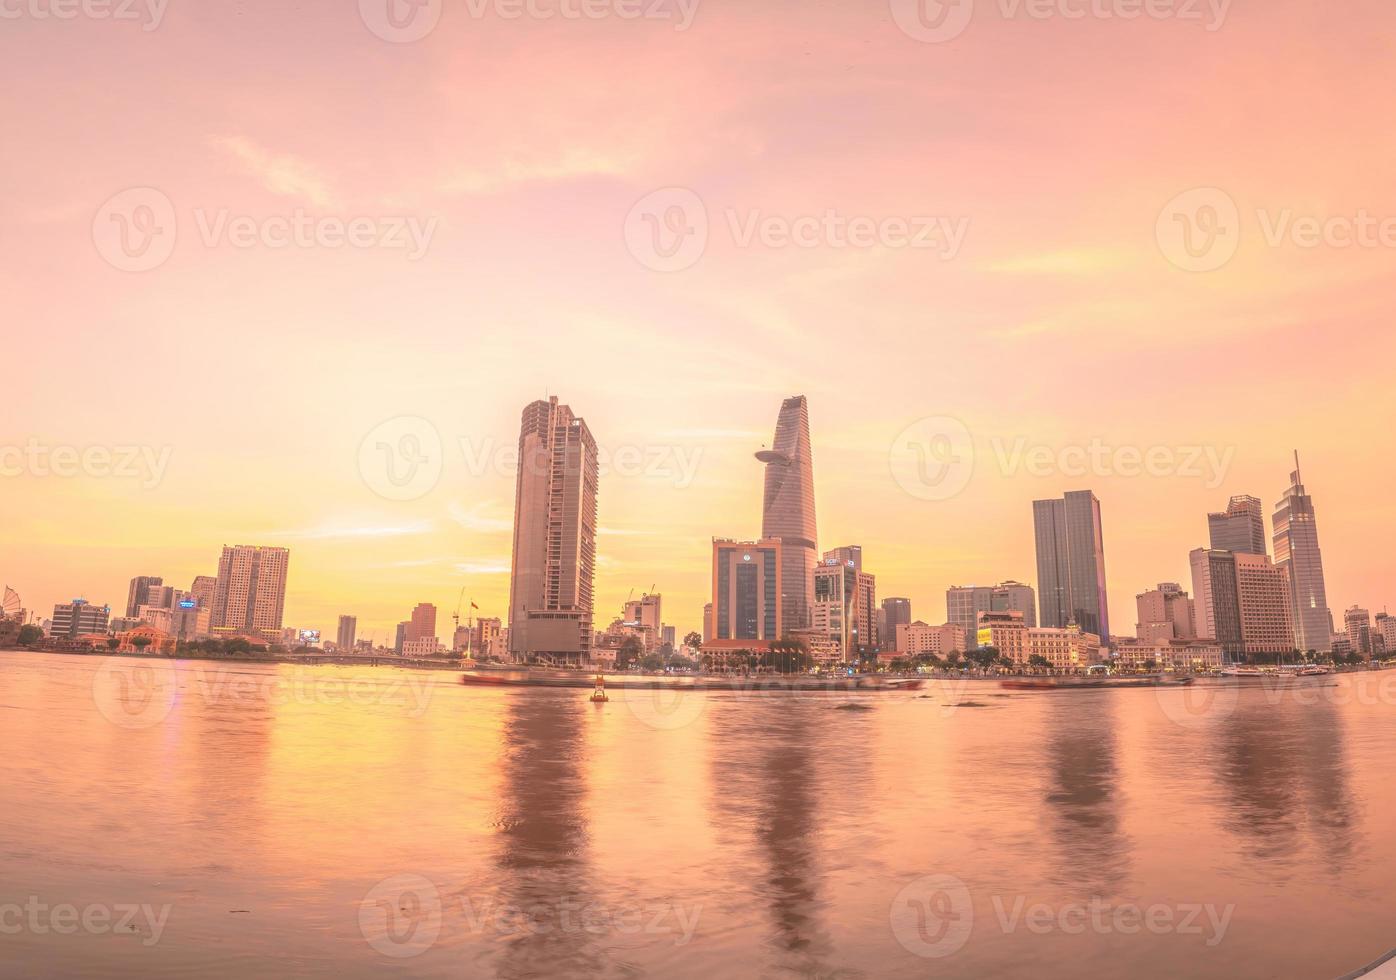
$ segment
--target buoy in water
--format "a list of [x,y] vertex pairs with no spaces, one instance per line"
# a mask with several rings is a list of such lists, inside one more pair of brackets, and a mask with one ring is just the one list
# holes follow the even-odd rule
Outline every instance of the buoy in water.
[[604,676],[599,673],[596,678],[596,687],[590,698],[591,702],[597,704],[605,703],[609,701],[608,696],[605,691]]

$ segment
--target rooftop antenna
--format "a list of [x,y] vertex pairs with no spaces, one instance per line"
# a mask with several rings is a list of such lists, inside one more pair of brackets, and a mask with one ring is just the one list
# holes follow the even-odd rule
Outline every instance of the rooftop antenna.
[[1295,466],[1296,467],[1295,471],[1296,483],[1302,483],[1302,478],[1299,459],[1299,454],[1296,448],[1294,452]]

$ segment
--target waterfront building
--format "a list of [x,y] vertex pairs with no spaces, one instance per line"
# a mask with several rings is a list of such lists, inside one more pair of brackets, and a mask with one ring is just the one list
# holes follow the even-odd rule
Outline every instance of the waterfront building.
[[638,630],[647,653],[656,649],[661,642],[662,620],[662,597],[658,594],[645,594],[639,599],[627,600],[623,607],[622,621]]
[[357,627],[357,620],[355,616],[347,615],[340,615],[338,621],[338,625],[336,637],[336,648],[343,652],[352,652],[355,646]]
[[1289,570],[1273,563],[1267,556],[1196,548],[1190,556],[1196,605],[1196,626],[1200,637],[1215,640],[1233,663],[1250,657],[1288,654],[1295,648],[1290,602]]
[[225,546],[220,559],[211,614],[212,630],[216,633],[253,633],[275,638],[282,630],[290,550],[282,547]]
[[409,619],[405,639],[409,642],[428,639],[437,640],[437,635],[436,625],[437,621],[437,610],[433,603],[419,603],[413,610]]
[[1208,520],[1211,550],[1230,551],[1234,553],[1268,555],[1265,531],[1262,500],[1253,496],[1232,496],[1225,512],[1208,514]]
[[1022,611],[1012,610],[1008,611],[987,611],[979,614],[976,649],[990,647],[997,650],[1001,656],[1016,663],[1026,663],[1028,659],[1028,628]]
[[1370,611],[1355,605],[1346,610],[1344,616],[1344,632],[1348,638],[1350,649],[1354,652],[1370,657],[1373,653],[1372,630]]
[[111,611],[109,606],[96,606],[81,598],[76,598],[71,603],[55,604],[49,637],[74,639],[84,635],[107,634]]
[[1195,602],[1177,583],[1160,583],[1156,589],[1136,595],[1138,620],[1136,626],[1136,635],[1139,640],[1147,642],[1180,639],[1192,639],[1197,637]]
[[1041,626],[1027,630],[1027,657],[1018,663],[1029,663],[1034,656],[1045,658],[1054,669],[1077,669],[1090,666],[1101,662],[1101,642],[1100,638],[1073,625],[1061,629]]
[[1396,652],[1396,618],[1389,615],[1384,611],[1375,617],[1375,633],[1381,638],[1385,653],[1389,655]]
[[896,652],[897,656],[909,656],[932,655],[944,658],[953,652],[965,652],[965,638],[963,629],[957,624],[929,625],[921,621],[911,623],[898,623],[895,634]]
[[877,642],[874,611],[876,599],[875,577],[856,568],[854,560],[829,557],[814,570],[814,597],[811,611],[813,632],[829,638],[836,643],[843,660],[850,662],[876,650]]
[[1219,644],[1210,640],[1190,638],[1147,640],[1140,638],[1123,638],[1115,648],[1116,661],[1120,666],[1135,669],[1154,669],[1168,671],[1213,670],[1222,667],[1226,662],[1225,652]]
[[813,575],[817,562],[817,537],[811,445],[807,401],[803,395],[785,399],[779,413],[772,446],[757,453],[756,458],[765,464],[762,518],[762,540],[780,539],[782,568],[780,579],[783,592],[780,598],[783,622],[790,629],[803,628],[811,623],[811,606],[814,587]]
[[1296,646],[1302,651],[1327,652],[1331,644],[1333,621],[1327,600],[1325,580],[1313,501],[1304,489],[1297,452],[1290,486],[1276,507],[1273,520],[1275,564],[1288,570],[1290,578],[1292,617]]
[[823,556],[824,562],[834,561],[843,564],[849,565],[858,571],[862,571],[862,545],[843,546],[826,551]]
[[404,657],[414,657],[418,658],[435,656],[442,652],[441,644],[435,635],[431,636],[405,640],[401,652]]
[[1038,500],[1033,502],[1038,581],[1039,622],[1044,627],[1063,628],[1075,623],[1085,632],[1101,637],[1110,637],[1101,509],[1099,501],[1091,491],[1071,491],[1059,499]]
[[782,575],[785,566],[782,541],[768,539],[746,542],[727,539],[713,539],[713,596],[711,620],[708,626],[709,642],[762,640],[769,642],[783,638],[785,634],[782,599]]
[[163,578],[158,576],[138,576],[130,580],[125,614],[127,618],[138,618],[140,607],[146,605],[160,605],[152,602],[150,594],[152,587],[158,587],[163,585]]
[[972,650],[978,647],[979,617],[981,613],[1017,611],[1023,614],[1024,625],[1031,627],[1038,625],[1034,589],[1030,586],[1011,580],[995,586],[954,586],[946,591],[947,622],[959,625],[963,632],[964,643],[961,650]]
[[910,599],[902,597],[889,597],[882,600],[878,622],[878,646],[883,649],[897,649],[898,627],[911,624],[912,618]]
[[593,633],[598,481],[598,451],[586,422],[554,397],[528,405],[523,412],[520,433],[509,615],[509,650],[516,660],[540,659],[577,664],[590,662]]

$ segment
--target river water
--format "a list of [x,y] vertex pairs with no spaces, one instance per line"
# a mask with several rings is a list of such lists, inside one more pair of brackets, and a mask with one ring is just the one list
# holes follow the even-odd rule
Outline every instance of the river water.
[[1377,959],[1396,944],[1396,672],[1322,679],[1288,691],[1264,686],[1007,695],[988,683],[934,683],[922,692],[855,696],[613,693],[610,704],[592,706],[585,691],[469,690],[451,673],[0,653],[0,976],[370,976],[391,969],[415,976],[1219,977],[1337,977]]

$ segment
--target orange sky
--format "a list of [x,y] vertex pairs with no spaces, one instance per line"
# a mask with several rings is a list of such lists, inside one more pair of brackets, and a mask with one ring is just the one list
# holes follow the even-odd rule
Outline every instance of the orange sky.
[[[446,0],[437,28],[417,43],[387,43],[369,30],[352,2],[171,2],[153,31],[133,22],[24,15],[0,24],[7,153],[0,155],[4,392],[0,447],[140,447],[169,457],[160,477],[40,475],[26,464],[0,477],[0,575],[39,612],[75,595],[123,606],[129,577],[155,573],[180,586],[214,570],[222,543],[285,545],[293,549],[286,624],[329,630],[344,611],[382,641],[418,600],[441,606],[442,635],[462,587],[490,615],[505,611],[514,482],[499,451],[512,449],[523,404],[554,392],[586,418],[603,449],[640,455],[602,479],[598,624],[634,589],[663,591],[668,621],[694,630],[709,582],[709,538],[758,534],[761,472],[751,453],[770,437],[783,396],[810,397],[821,546],[861,542],[881,595],[909,595],[917,618],[942,621],[947,584],[1035,578],[1030,500],[1084,487],[1102,497],[1114,630],[1132,630],[1135,593],[1165,579],[1188,583],[1187,551],[1206,542],[1205,514],[1239,492],[1277,501],[1297,447],[1318,508],[1332,609],[1396,600],[1396,562],[1386,540],[1396,465],[1383,437],[1394,407],[1390,288],[1395,240],[1349,244],[1336,232],[1309,248],[1294,221],[1396,217],[1390,174],[1395,10],[1383,0],[1353,0],[1340,14],[1317,2],[1235,0],[1217,30],[1183,18],[1034,17],[1004,0],[980,0],[967,30],[942,44],[915,40],[896,26],[902,0],[823,4],[705,0],[687,31],[664,19],[503,17],[481,0]],[[958,251],[743,242],[743,228],[827,213],[870,220],[940,218],[965,230]],[[1203,447],[1230,461],[1222,477],[1015,471],[1008,457],[1020,446]],[[434,230],[421,257],[388,247],[240,247],[207,228],[298,213],[385,228],[398,216]],[[965,424],[976,452],[972,479],[951,500],[921,500],[898,482],[888,459],[908,425],[947,415]],[[443,438],[440,482],[413,501],[386,500],[360,470],[360,444],[384,421],[425,417]],[[688,269],[658,273],[627,248],[627,215],[662,188],[691,189],[710,218],[706,250]],[[178,233],[167,261],[141,273],[112,265],[110,198],[131,188],[153,188],[170,201]],[[1236,208],[1232,258],[1213,271],[1184,271],[1165,206],[1193,188]]]

